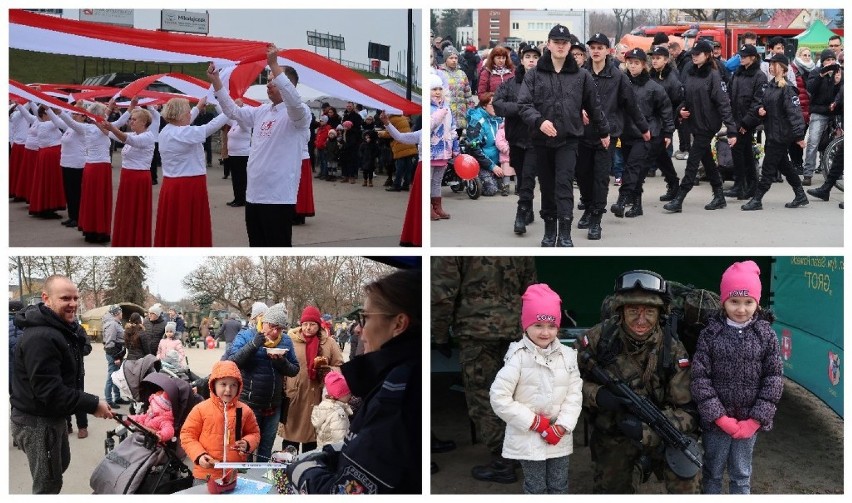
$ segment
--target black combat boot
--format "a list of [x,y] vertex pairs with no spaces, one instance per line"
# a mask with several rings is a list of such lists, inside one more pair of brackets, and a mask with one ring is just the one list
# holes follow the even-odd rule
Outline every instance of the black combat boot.
[[626,192],[620,192],[617,201],[611,206],[610,210],[616,217],[621,218],[624,216],[625,206],[629,204],[631,196]]
[[591,208],[586,208],[583,212],[581,217],[578,221],[578,229],[588,229],[590,225],[592,212]]
[[534,212],[531,208],[530,210],[527,214],[526,219],[526,225],[529,225],[533,223],[534,221]]
[[517,478],[515,474],[515,468],[511,461],[499,456],[494,456],[491,462],[487,465],[474,466],[471,471],[472,478],[483,481],[510,484],[516,482]]
[[817,188],[811,189],[807,189],[807,194],[817,198],[824,201],[828,201],[830,196],[830,192],[834,185],[834,182],[827,180],[824,184]]
[[532,209],[529,207],[518,205],[516,216],[514,223],[514,233],[521,235],[525,234],[526,230],[527,218],[528,218],[527,214],[532,213]]
[[632,205],[630,209],[625,213],[625,217],[632,218],[643,215],[642,200],[642,193],[638,192],[633,196]]
[[678,191],[679,181],[673,184],[667,184],[667,188],[665,194],[659,197],[659,200],[665,202],[672,201],[676,196]]
[[597,210],[593,212],[590,218],[590,225],[589,225],[587,238],[590,240],[600,240],[601,238],[602,229],[601,225],[602,215],[604,210]]
[[679,188],[677,193],[674,199],[662,207],[667,211],[672,212],[682,212],[682,205],[688,192],[682,188]]
[[545,230],[543,238],[541,242],[541,247],[553,247],[556,245],[557,233],[557,222],[555,217],[543,217]]
[[741,206],[741,210],[747,211],[762,210],[762,198],[766,192],[758,188],[755,193],[751,200]]
[[736,179],[734,184],[731,188],[724,191],[724,196],[727,198],[739,198],[743,194],[744,190],[743,190],[745,183],[745,174]]
[[721,186],[717,188],[713,188],[713,199],[703,208],[706,210],[714,210],[724,208],[726,207],[726,203],[724,194]]
[[562,217],[558,219],[558,238],[556,244],[557,247],[572,247],[574,246],[570,236],[571,230],[572,218],[562,218]]
[[807,205],[809,201],[802,186],[794,187],[793,190],[795,195],[794,200],[790,202],[785,204],[785,208],[796,208]]

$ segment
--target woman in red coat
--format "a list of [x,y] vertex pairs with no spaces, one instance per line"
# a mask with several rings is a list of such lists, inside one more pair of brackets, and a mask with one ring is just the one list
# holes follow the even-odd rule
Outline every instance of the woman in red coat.
[[481,95],[486,92],[490,92],[494,93],[500,85],[514,77],[514,66],[510,58],[509,52],[506,48],[498,46],[491,50],[487,58],[480,71],[477,89],[477,95]]

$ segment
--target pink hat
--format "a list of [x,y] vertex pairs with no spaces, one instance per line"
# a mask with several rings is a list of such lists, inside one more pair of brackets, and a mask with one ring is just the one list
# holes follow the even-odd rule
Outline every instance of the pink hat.
[[348,129],[352,128],[353,124],[352,122],[347,120],[348,121],[343,121],[342,126],[343,124],[344,129]]
[[723,303],[731,297],[753,297],[759,304],[761,295],[760,269],[755,262],[749,260],[732,264],[723,274],[721,279],[720,292],[721,302]]
[[525,330],[530,326],[538,322],[552,322],[559,328],[561,321],[561,298],[546,284],[540,283],[529,286],[522,297],[523,304],[521,316],[522,328]]
[[339,398],[346,395],[351,394],[350,390],[342,373],[335,371],[331,371],[325,376],[324,381],[325,386],[329,395],[335,398]]

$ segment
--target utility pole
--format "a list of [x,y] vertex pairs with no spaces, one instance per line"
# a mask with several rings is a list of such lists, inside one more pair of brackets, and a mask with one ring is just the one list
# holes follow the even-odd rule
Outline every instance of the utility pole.
[[410,101],[412,96],[413,61],[413,10],[409,8],[407,12],[408,28],[407,53],[407,72],[406,99]]

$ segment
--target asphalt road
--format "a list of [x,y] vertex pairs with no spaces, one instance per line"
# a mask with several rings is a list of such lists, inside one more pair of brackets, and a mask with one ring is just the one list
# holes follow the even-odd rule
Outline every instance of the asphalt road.
[[[571,237],[576,247],[842,247],[844,242],[843,227],[843,211],[837,205],[845,199],[843,193],[834,188],[828,203],[809,196],[810,204],[799,209],[786,209],[783,204],[793,199],[792,189],[784,182],[774,184],[763,199],[763,210],[746,212],[739,208],[745,201],[727,198],[727,208],[711,211],[702,209],[712,198],[709,182],[702,182],[690,192],[685,200],[682,214],[665,212],[658,196],[665,194],[665,180],[659,175],[647,179],[644,188],[643,215],[635,218],[617,218],[608,210],[618,197],[617,189],[610,178],[607,212],[602,219],[602,240],[593,241],[586,239],[587,231],[576,229],[576,223],[582,212],[575,210]],[[536,191],[534,206],[536,219],[522,236],[514,234],[513,227],[518,197],[513,195],[484,197],[472,201],[465,193],[453,193],[449,187],[443,187],[443,209],[451,214],[453,218],[430,223],[432,246],[539,247],[545,229],[538,213],[540,209],[540,194]],[[687,162],[673,159],[676,170],[681,177]],[[816,174],[812,188],[822,184],[822,175]],[[575,205],[579,202],[579,189],[574,188]],[[725,181],[725,189],[733,184]]]
[[[410,192],[385,192],[383,185],[386,175],[376,175],[373,188],[361,187],[361,182],[350,184],[313,180],[316,217],[308,218],[306,224],[293,227],[293,245],[299,247],[309,246],[320,247],[397,247]],[[9,202],[9,244],[13,247],[104,247],[109,245],[85,243],[81,232],[58,225],[61,220],[43,220],[28,216],[26,203]],[[214,167],[208,169],[207,180],[210,204],[214,247],[248,247],[243,208],[231,208],[225,204],[233,199],[231,180],[223,180],[223,172],[214,155]],[[117,193],[120,174],[120,152],[113,154],[113,202]],[[153,227],[155,227],[157,215],[157,203],[160,185],[153,186]],[[64,220],[66,213],[61,211]]]

